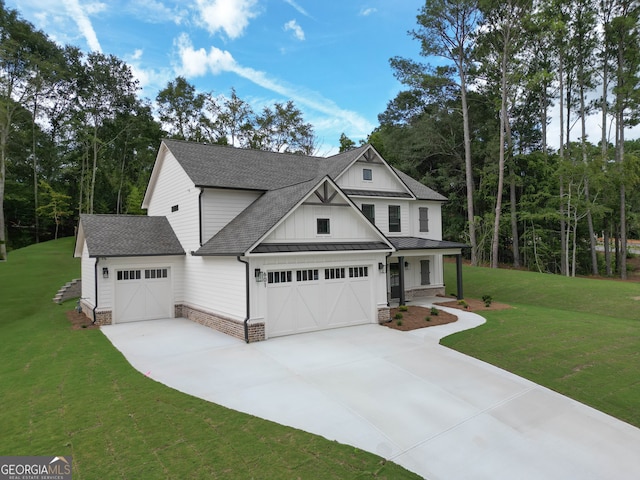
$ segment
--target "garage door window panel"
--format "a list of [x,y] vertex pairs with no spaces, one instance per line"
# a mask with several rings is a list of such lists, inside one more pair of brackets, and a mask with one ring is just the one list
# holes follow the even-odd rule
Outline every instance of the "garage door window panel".
[[361,267],[349,267],[349,277],[352,278],[368,277],[368,267],[364,266],[359,266]]
[[311,269],[307,270],[300,270],[296,271],[296,281],[301,282],[312,281],[316,281],[319,279],[318,270],[316,269]]
[[292,282],[292,271],[277,271],[275,272],[268,272],[268,277],[267,282],[270,284],[275,284],[288,283]]
[[119,281],[136,280],[140,280],[141,278],[141,271],[139,270],[120,270],[118,271],[117,272],[117,280]]
[[325,280],[344,279],[345,277],[345,268],[332,268],[328,269],[325,269]]

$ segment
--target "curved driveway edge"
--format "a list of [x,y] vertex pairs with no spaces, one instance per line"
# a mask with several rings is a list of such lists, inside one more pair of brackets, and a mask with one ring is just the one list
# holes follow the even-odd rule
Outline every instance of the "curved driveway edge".
[[552,480],[640,478],[640,430],[592,408],[498,368],[437,344],[446,335],[484,323],[484,318],[469,312],[450,310],[460,318],[456,323],[403,332],[376,325],[365,325],[272,339],[265,342],[248,344],[185,319],[168,319],[100,327],[105,335],[136,369],[156,380],[178,390],[224,406],[316,434],[378,454],[430,479]]

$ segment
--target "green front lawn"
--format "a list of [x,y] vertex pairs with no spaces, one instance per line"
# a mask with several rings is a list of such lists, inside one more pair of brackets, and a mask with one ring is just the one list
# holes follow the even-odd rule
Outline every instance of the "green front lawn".
[[[491,295],[494,301],[510,304],[514,309],[482,312],[488,323],[476,329],[458,333],[443,339],[442,344],[515,373],[640,427],[640,299],[640,283],[581,278],[568,278],[559,276],[509,270],[496,270],[480,267],[463,267],[464,295],[469,298],[480,298],[484,295]],[[446,264],[446,285],[455,285],[455,265]]]
[[420,478],[395,464],[387,463],[375,455],[313,435],[221,407],[165,387],[134,370],[99,330],[72,330],[64,312],[76,306],[73,301],[58,307],[51,300],[57,289],[67,281],[79,276],[79,261],[72,259],[73,239],[62,239],[11,252],[8,262],[0,265],[0,455],[73,455],[73,479],[122,478],[135,479],[172,478],[267,479]]

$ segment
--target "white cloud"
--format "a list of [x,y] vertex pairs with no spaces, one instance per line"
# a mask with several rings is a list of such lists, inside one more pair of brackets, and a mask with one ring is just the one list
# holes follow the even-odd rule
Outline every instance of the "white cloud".
[[303,30],[298,24],[295,20],[291,20],[284,25],[284,30],[287,31],[292,31],[294,35],[298,40],[303,41],[305,40],[305,34]]
[[377,9],[375,8],[362,8],[360,12],[360,16],[368,16],[372,14],[377,12]]
[[101,52],[102,50],[93,26],[89,18],[89,14],[95,14],[105,10],[106,6],[100,3],[87,4],[84,8],[80,5],[78,0],[62,0],[68,13],[74,20],[81,33],[85,38],[90,49],[96,52]]
[[241,36],[248,25],[250,19],[255,18],[259,13],[257,7],[257,0],[197,0],[196,2],[199,14],[199,19],[206,27],[211,34],[215,34],[219,31],[223,30],[229,38],[233,39]]
[[180,63],[177,69],[179,74],[186,77],[203,76],[210,72],[215,75],[225,72],[231,72],[263,88],[293,100],[296,104],[312,110],[325,116],[323,125],[342,125],[342,130],[355,131],[354,135],[365,135],[372,131],[374,127],[369,121],[355,112],[340,108],[335,102],[324,97],[319,93],[287,84],[271,77],[264,72],[240,65],[228,51],[212,46],[208,52],[203,48],[198,49],[194,48],[187,34],[182,34],[175,42],[178,52]]
[[285,2],[291,6],[297,11],[301,14],[307,17],[310,17],[309,13],[306,10],[293,0],[284,0]]
[[161,2],[156,0],[137,0],[127,5],[127,10],[138,18],[149,23],[164,23],[168,21],[175,23],[177,25],[181,25],[187,16],[187,10],[180,8],[177,5],[173,10]]

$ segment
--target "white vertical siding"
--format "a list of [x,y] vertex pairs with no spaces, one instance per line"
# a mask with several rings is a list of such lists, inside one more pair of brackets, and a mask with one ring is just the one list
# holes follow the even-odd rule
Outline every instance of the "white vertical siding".
[[[162,164],[156,184],[149,203],[148,216],[166,216],[183,248],[188,252],[200,248],[200,230],[199,203],[200,189],[195,187],[193,183],[171,153],[167,151],[162,159]],[[174,206],[178,207],[177,211],[171,212]]]
[[[409,231],[408,235],[436,240],[442,240],[442,227],[441,204],[440,202],[421,201],[414,201],[410,203]],[[419,223],[419,208],[428,208],[429,228],[429,232],[420,232]]]
[[[341,189],[360,189],[376,191],[403,192],[407,192],[406,188],[397,178],[385,165],[377,163],[359,162],[355,162],[347,171],[342,174],[336,182]],[[372,169],[372,180],[368,181],[363,179],[363,169]]]
[[203,234],[202,243],[205,243],[252,203],[261,195],[261,192],[238,190],[212,189],[205,189],[202,196],[202,212]]
[[405,289],[411,289],[421,287],[421,260],[426,260],[430,261],[430,282],[429,286],[441,286],[443,282],[442,269],[442,255],[428,255],[430,256],[410,257],[405,257],[405,262],[408,262],[409,267],[405,269]]
[[[375,205],[375,225],[385,236],[408,236],[412,235],[410,205],[413,201],[369,198],[365,199],[359,198],[355,200],[358,208],[362,209],[362,204],[371,204]],[[389,205],[395,205],[400,206],[401,228],[401,232],[389,232]]]
[[[351,207],[339,206],[316,206],[303,204],[288,216],[283,223],[276,228],[267,238],[264,242],[324,242],[371,241],[379,241],[380,237],[369,226],[367,220],[358,215]],[[317,234],[317,218],[330,218],[330,235]]]

